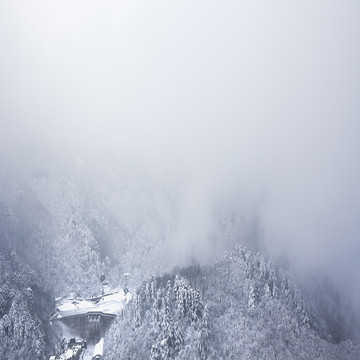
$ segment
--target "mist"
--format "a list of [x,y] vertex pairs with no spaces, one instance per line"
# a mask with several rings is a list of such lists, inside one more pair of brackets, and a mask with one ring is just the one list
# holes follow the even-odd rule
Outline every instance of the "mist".
[[353,301],[360,299],[359,275],[360,153],[359,137],[360,131],[360,69],[359,26],[360,4],[355,1],[335,1],[269,2],[231,1],[221,4],[214,1],[148,2],[130,1],[98,3],[94,1],[61,2],[31,1],[2,1],[0,5],[0,135],[2,159],[21,166],[23,154],[53,153],[73,167],[117,172],[114,164],[137,164],[154,183],[176,191],[184,232],[173,238],[168,247],[177,250],[185,244],[195,244],[195,256],[218,257],[225,248],[220,239],[209,239],[215,230],[213,208],[217,200],[242,207],[258,217],[265,249],[272,255],[285,255],[301,271],[310,267],[326,272]]

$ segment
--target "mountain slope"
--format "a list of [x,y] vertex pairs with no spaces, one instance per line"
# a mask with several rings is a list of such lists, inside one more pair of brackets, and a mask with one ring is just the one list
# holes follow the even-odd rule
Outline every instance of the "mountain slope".
[[23,360],[41,359],[45,358],[47,351],[52,345],[51,331],[49,321],[49,317],[54,309],[53,297],[39,275],[34,272],[30,267],[22,263],[14,251],[9,255],[0,254],[0,359]]
[[287,271],[273,264],[258,254],[254,255],[248,249],[237,246],[234,251],[213,267],[193,267],[176,270],[180,275],[168,275],[145,282],[134,299],[131,310],[119,318],[110,330],[106,338],[107,359],[125,358],[130,359],[142,358],[147,359],[330,359],[358,359],[360,355],[360,347],[349,340],[336,344],[331,329],[322,328],[320,332],[319,322],[328,320],[320,317],[302,291]]

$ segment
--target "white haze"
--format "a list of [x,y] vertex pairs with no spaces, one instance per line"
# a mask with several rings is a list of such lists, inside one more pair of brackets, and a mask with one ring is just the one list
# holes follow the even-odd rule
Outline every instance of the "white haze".
[[6,159],[20,149],[44,148],[79,159],[124,159],[145,164],[156,178],[164,178],[182,191],[184,207],[194,233],[187,236],[199,237],[210,226],[209,201],[219,195],[253,201],[260,214],[266,248],[275,254],[285,253],[301,270],[313,266],[329,273],[346,294],[360,299],[360,189],[360,40],[360,3],[356,1],[182,1],[4,1],[0,5],[0,93],[1,151]]

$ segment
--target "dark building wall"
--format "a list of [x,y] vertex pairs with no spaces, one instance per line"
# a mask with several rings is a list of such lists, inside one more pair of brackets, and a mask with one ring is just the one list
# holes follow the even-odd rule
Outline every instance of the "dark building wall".
[[100,313],[91,312],[86,314],[70,316],[54,320],[59,321],[63,323],[71,329],[80,337],[86,339],[90,343],[94,343],[99,342],[100,338],[104,336],[106,331],[116,316]]

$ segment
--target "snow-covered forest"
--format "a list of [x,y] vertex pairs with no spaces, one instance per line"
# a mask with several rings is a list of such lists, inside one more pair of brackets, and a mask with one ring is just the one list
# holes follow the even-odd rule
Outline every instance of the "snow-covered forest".
[[[216,260],[193,251],[191,244],[185,241],[176,249],[177,255],[168,247],[184,233],[189,233],[182,222],[176,189],[157,185],[154,179],[132,166],[130,170],[124,167],[124,174],[100,189],[94,175],[89,177],[46,165],[38,159],[37,166],[23,164],[20,180],[10,166],[1,179],[1,330],[1,358],[18,359],[42,359],[59,347],[59,342],[48,320],[55,310],[54,297],[74,293],[79,298],[99,294],[102,287],[102,275],[113,288],[125,285],[124,273],[131,274],[125,282],[133,294],[132,300],[109,329],[105,338],[105,359],[131,358],[168,359],[337,359],[342,358],[357,359],[360,355],[358,314],[347,299],[339,292],[325,275],[310,273],[306,278],[298,277],[284,257],[270,260],[264,247],[260,223],[253,208],[233,207],[218,199],[213,205],[214,232],[208,234],[210,244],[215,240],[219,249]],[[120,190],[114,195],[114,182]],[[103,171],[101,184],[106,184]]]
[[268,2],[251,0],[219,2],[210,0],[152,1],[22,1],[0,0],[0,360],[177,359],[360,359],[360,244],[359,240],[360,188],[359,106],[360,62],[360,2],[348,0]]

